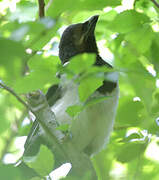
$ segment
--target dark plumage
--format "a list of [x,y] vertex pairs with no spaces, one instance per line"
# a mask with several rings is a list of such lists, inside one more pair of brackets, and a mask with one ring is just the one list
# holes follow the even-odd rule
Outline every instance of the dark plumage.
[[69,26],[63,33],[59,46],[59,56],[63,64],[68,61],[74,56],[78,54],[85,53],[94,53],[97,55],[95,65],[99,65],[98,66],[102,65],[106,65],[109,67],[111,67],[111,65],[110,65],[101,58],[98,53],[98,50],[94,33],[95,27],[99,16],[98,15],[91,17],[89,20],[83,23],[74,24]]
[[[109,68],[112,68],[112,66],[101,58],[99,55],[95,37],[94,33],[97,21],[99,16],[95,15],[96,16],[93,16],[87,21],[83,23],[74,24],[69,26],[66,29],[63,33],[60,41],[59,48],[59,56],[62,63],[63,64],[69,61],[74,56],[83,53],[95,53],[96,55],[96,60],[94,65],[98,66],[102,66],[104,65]],[[97,91],[98,91],[103,94],[107,93],[105,92],[110,92],[116,87],[116,83],[107,80],[103,82],[103,86],[99,87]],[[48,91],[46,95],[46,96],[51,107],[54,103],[54,96],[56,96],[56,92],[61,90],[57,85],[53,85]]]
[[94,53],[98,54],[98,52],[95,38],[94,34],[94,30],[98,19],[98,16],[93,16],[92,18],[84,23],[74,24],[69,26],[63,33],[59,46],[59,56],[63,64],[68,61],[70,60],[70,58],[80,53],[84,53],[85,52],[90,53]]
[[[67,107],[81,103],[79,101],[77,86],[72,81],[68,81],[67,85],[62,83],[66,81],[65,77],[61,76],[61,82],[59,85],[55,85],[50,88],[47,93],[46,96],[50,106],[51,106],[54,113],[59,124],[72,124],[71,127],[72,141],[76,147],[79,151],[83,151],[90,155],[97,152],[108,142],[109,136],[113,126],[113,123],[118,102],[118,87],[117,76],[115,73],[115,80],[104,80],[102,86],[98,88],[94,94],[95,97],[99,95],[102,96],[106,96],[109,94],[110,97],[106,100],[102,102],[87,108],[77,117],[75,121],[72,121],[72,118],[65,112]],[[95,66],[102,66],[104,65],[109,68],[112,68],[112,66],[103,60],[99,55],[95,37],[94,33],[96,24],[98,20],[98,15],[92,17],[86,22],[71,25],[64,31],[60,41],[59,48],[59,56],[63,64],[71,60],[72,57],[78,54],[85,53],[95,53],[96,57]],[[31,131],[29,135],[25,145],[25,150],[24,155],[31,154],[29,149],[32,148],[30,144],[33,144],[31,139],[29,137],[33,137],[37,136],[38,138],[33,138],[35,143],[37,139],[37,147],[34,142],[34,146],[37,149],[33,151],[35,155],[40,145],[40,142],[37,133],[39,130],[39,125],[36,120],[33,125],[36,129],[32,128],[32,133]],[[109,76],[112,73],[108,73]],[[30,136],[31,132],[33,136]]]

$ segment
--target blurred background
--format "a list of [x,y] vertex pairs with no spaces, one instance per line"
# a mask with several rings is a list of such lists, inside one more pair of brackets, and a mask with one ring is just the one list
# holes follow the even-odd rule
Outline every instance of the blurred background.
[[[58,57],[58,46],[61,34],[66,27],[71,24],[85,21],[93,15],[99,14],[100,16],[96,28],[96,38],[100,54],[102,58],[111,63],[120,75],[119,83],[120,87],[120,96],[118,110],[115,123],[114,130],[107,148],[92,158],[99,180],[137,180],[159,180],[159,68],[159,1],[151,0],[75,0],[45,0],[45,17],[39,18],[39,1],[31,0],[0,0],[0,82],[5,84],[16,92],[17,95],[24,99],[24,94],[35,90],[40,89],[45,93],[50,85],[58,82],[56,75],[60,65],[60,61]],[[25,141],[32,123],[25,107],[13,96],[0,85],[0,179],[25,179],[19,170],[13,166],[23,154]],[[62,174],[65,168],[63,166],[61,171],[53,171],[54,167],[48,163],[43,173],[41,164],[45,164],[46,155],[42,154],[40,162],[31,167],[43,176],[51,175],[49,176],[57,180]],[[70,169],[70,164],[66,164],[66,170]]]

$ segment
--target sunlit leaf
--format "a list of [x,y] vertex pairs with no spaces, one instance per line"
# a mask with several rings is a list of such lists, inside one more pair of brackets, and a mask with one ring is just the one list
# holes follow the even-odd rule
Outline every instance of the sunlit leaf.
[[0,52],[1,56],[0,61],[0,77],[5,78],[2,80],[6,80],[9,84],[13,84],[13,83],[18,76],[19,78],[22,72],[22,60],[25,56],[25,52],[24,48],[22,44],[18,42],[3,38],[0,38]]
[[55,129],[60,130],[64,132],[67,132],[69,129],[69,124],[63,124],[59,126]]
[[71,117],[74,117],[75,116],[82,111],[84,107],[81,105],[72,105],[74,106],[69,106],[66,111]]
[[74,10],[78,11],[83,10],[96,10],[105,8],[107,6],[113,6],[120,5],[121,1],[119,0],[110,0],[104,1],[100,0],[94,1],[86,0],[80,1],[76,1],[76,5],[73,0],[62,1],[60,0],[55,0],[54,3],[52,3],[47,12],[49,16],[55,17],[61,13],[65,11],[68,11],[68,9],[72,11]]
[[36,159],[32,159],[32,161],[31,162],[27,162],[26,160],[27,165],[32,168],[39,174],[42,176],[46,176],[48,174],[53,170],[54,164],[54,158],[52,152],[45,146],[41,146],[40,149],[40,151],[37,156]]
[[25,76],[18,79],[14,85],[15,90],[19,93],[24,93],[32,91],[39,89],[43,89],[47,84],[56,84],[60,81],[59,80],[56,76],[58,60],[55,58],[43,58],[40,56],[34,56],[29,62],[29,66],[31,71],[30,74]]
[[6,165],[0,164],[0,175],[1,173],[0,177],[3,179],[7,180],[11,179],[15,179],[20,180],[22,177],[20,172],[17,168],[12,165]]
[[69,75],[74,75],[86,72],[91,66],[92,68],[92,66],[95,61],[95,54],[85,54],[81,55],[78,55],[72,58],[68,65],[64,68],[64,71]]
[[87,78],[82,80],[82,81],[79,86],[78,90],[80,99],[82,102],[86,101],[89,96],[99,87],[103,84],[103,80],[102,78],[94,77],[89,77]]
[[120,124],[123,125],[127,125],[136,126],[140,124],[142,124],[143,116],[142,118],[143,114],[142,116],[142,111],[144,107],[142,103],[143,102],[137,101],[133,101],[133,97],[131,96],[125,96],[120,99],[119,106],[117,113],[117,122],[121,121],[120,122]]
[[137,159],[135,158],[140,158],[140,156],[142,156],[144,152],[146,147],[145,144],[138,143],[134,142],[130,143],[128,143],[124,145],[123,146],[120,150],[120,152],[117,156],[117,160],[123,163],[124,163]]
[[[132,31],[139,27],[145,23],[146,23],[150,21],[148,17],[144,14],[138,12],[134,10],[129,10],[122,12],[115,17],[115,18],[108,26],[111,30],[116,32],[123,33],[127,33]],[[127,23],[124,23],[125,22]]]
[[127,33],[126,40],[127,40],[133,44],[134,48],[136,48],[137,49],[139,53],[144,53],[146,51],[150,48],[153,36],[152,29],[151,30],[150,26],[146,26],[148,25],[144,26],[141,26],[143,27],[139,28],[132,32],[128,34]]

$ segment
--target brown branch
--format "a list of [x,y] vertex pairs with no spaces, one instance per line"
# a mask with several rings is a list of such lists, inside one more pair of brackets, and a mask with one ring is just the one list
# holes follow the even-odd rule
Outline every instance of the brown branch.
[[[46,99],[45,95],[40,91],[36,91],[35,93],[30,94],[27,96],[28,100],[28,102],[34,111],[34,115],[36,116],[36,120],[40,123],[41,126],[44,131],[44,136],[40,133],[46,143],[52,151],[55,156],[58,160],[58,164],[62,164],[65,162],[69,162],[73,165],[72,166],[71,176],[82,177],[79,179],[82,179],[83,175],[87,174],[89,171],[90,175],[90,179],[93,180],[97,180],[96,173],[89,157],[84,152],[80,152],[76,149],[76,145],[74,145],[69,137],[68,137],[59,130],[57,130],[58,125],[56,121],[56,118],[54,114],[51,110]],[[31,148],[31,144],[35,142],[34,141],[31,137],[29,141],[30,146],[28,146],[28,148]],[[26,146],[24,150],[27,150]]]
[[9,92],[11,94],[22,104],[29,110],[32,112],[32,108],[26,103],[25,102],[25,101],[16,94],[11,88],[4,84],[5,83],[0,82],[0,88],[2,88]]
[[44,0],[38,0],[39,10],[39,17],[41,18],[45,17],[45,4]]
[[159,3],[156,2],[156,0],[150,0],[153,2],[151,3],[155,3],[154,4],[158,9],[159,7]]

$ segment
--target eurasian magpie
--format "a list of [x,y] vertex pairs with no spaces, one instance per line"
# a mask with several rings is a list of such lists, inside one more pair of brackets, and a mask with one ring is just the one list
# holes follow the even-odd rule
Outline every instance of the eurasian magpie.
[[[87,107],[75,117],[75,120],[67,114],[66,109],[70,106],[75,105],[80,103],[78,92],[78,85],[73,82],[73,80],[67,79],[65,75],[60,76],[61,80],[59,84],[53,86],[47,91],[46,97],[51,108],[55,115],[57,121],[60,125],[68,123],[72,125],[70,130],[71,136],[71,140],[79,152],[82,151],[89,155],[92,155],[100,151],[105,146],[109,139],[110,134],[112,130],[117,108],[119,95],[118,78],[118,72],[105,72],[106,79],[102,82],[104,83],[90,96],[97,97],[108,97],[103,101]],[[84,53],[92,53],[96,54],[96,60],[93,66],[105,66],[108,68],[112,69],[112,66],[101,58],[99,55],[94,32],[99,15],[95,15],[83,23],[74,24],[67,27],[64,31],[61,38],[59,46],[59,56],[63,65],[70,61],[73,56]],[[42,143],[39,131],[39,123],[35,120],[32,127],[25,144],[25,148],[24,155],[29,156],[35,155],[38,151],[41,143]]]

